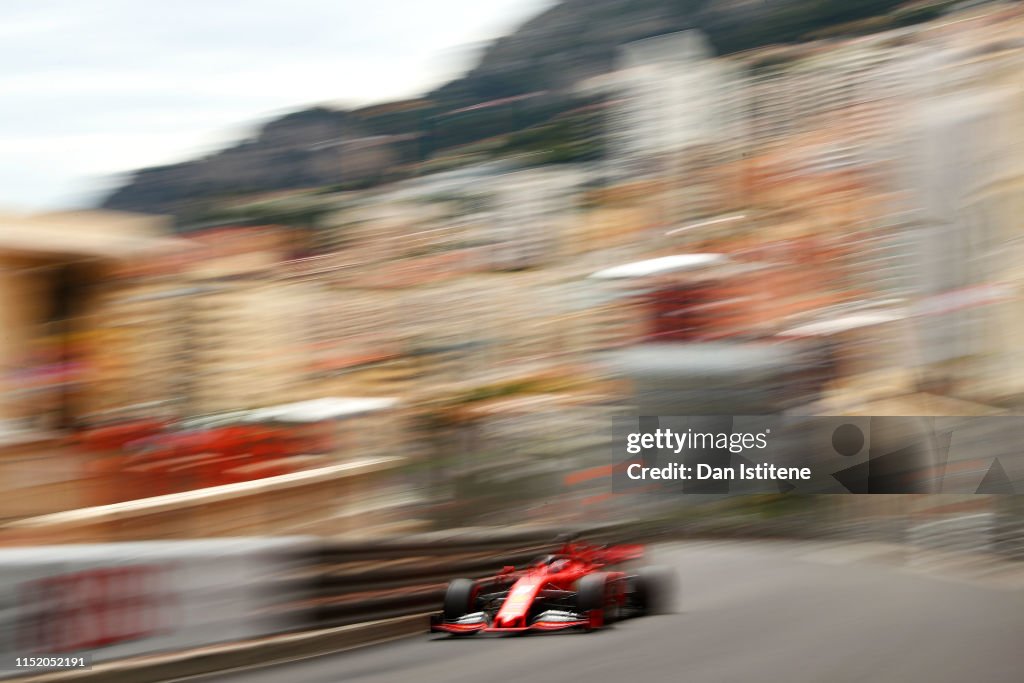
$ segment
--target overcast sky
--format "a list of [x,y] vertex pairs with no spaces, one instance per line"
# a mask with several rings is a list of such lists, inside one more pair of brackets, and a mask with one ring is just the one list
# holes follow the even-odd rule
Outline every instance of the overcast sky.
[[182,160],[228,143],[269,117],[310,104],[359,105],[418,94],[468,68],[479,45],[506,32],[551,3],[547,0],[169,0],[165,2],[133,0],[0,0],[0,206],[7,210],[39,210],[88,204],[118,179],[117,174],[139,167]]

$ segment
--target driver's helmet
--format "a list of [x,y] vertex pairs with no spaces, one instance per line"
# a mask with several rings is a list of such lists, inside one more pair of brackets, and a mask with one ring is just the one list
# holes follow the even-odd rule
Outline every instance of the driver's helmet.
[[551,571],[560,571],[568,565],[569,561],[565,556],[559,555],[542,555],[536,562],[536,566],[545,566]]
[[557,572],[566,569],[569,564],[569,560],[565,558],[558,558],[550,563],[548,566],[551,572]]

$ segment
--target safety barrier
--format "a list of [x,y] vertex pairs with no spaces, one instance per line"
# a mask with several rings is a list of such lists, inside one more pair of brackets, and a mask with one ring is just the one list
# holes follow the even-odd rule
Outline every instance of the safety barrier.
[[994,552],[1009,559],[1024,561],[1024,520],[1007,516],[1001,518],[994,529],[993,546]]
[[996,516],[990,513],[955,516],[910,527],[907,531],[907,540],[910,545],[917,547],[935,549],[952,552],[991,552],[993,548],[993,539],[996,520]]
[[992,513],[978,513],[980,514],[955,516],[914,526],[908,529],[906,542],[916,547],[959,553],[989,553],[1013,560],[1024,560],[1024,520],[1017,516]]
[[[308,540],[264,538],[27,547],[0,549],[0,660],[4,669],[13,665],[15,656],[86,654],[98,662],[155,652],[181,650],[222,642],[239,641],[298,628],[306,622],[299,595],[287,577],[301,568],[312,549]],[[0,678],[20,672],[0,669]]]

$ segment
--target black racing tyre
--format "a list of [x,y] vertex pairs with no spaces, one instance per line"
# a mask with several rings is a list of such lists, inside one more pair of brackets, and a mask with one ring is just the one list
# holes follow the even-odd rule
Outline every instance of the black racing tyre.
[[662,566],[642,567],[633,579],[634,594],[632,600],[642,615],[666,613],[672,610],[676,599],[676,575],[670,568]]
[[458,578],[449,582],[444,599],[443,615],[446,621],[453,621],[473,611],[476,585],[472,579]]
[[617,609],[611,604],[611,589],[609,585],[610,575],[606,573],[595,573],[586,575],[577,583],[576,606],[580,612],[585,613],[594,609],[599,609],[603,610],[604,623],[612,623],[617,615]]

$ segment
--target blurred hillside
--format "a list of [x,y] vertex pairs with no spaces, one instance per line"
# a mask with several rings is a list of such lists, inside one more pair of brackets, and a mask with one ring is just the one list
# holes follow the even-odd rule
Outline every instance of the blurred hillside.
[[[462,156],[461,148],[483,142],[484,155],[498,156],[534,150],[539,137],[554,153],[535,161],[541,163],[587,160],[601,153],[593,144],[593,118],[579,113],[600,102],[600,94],[581,95],[580,82],[612,70],[616,48],[631,41],[692,28],[701,28],[721,55],[766,45],[871,32],[932,18],[953,2],[946,0],[905,3],[894,0],[563,0],[490,45],[471,71],[419,99],[387,103],[350,111],[318,107],[295,112],[266,123],[256,135],[206,157],[171,165],[141,169],[102,202],[104,208],[174,214],[183,222],[202,220],[212,206],[227,196],[324,186],[334,189],[357,189],[412,175],[422,162],[447,155]],[[527,135],[508,136],[515,131],[529,131]]]

